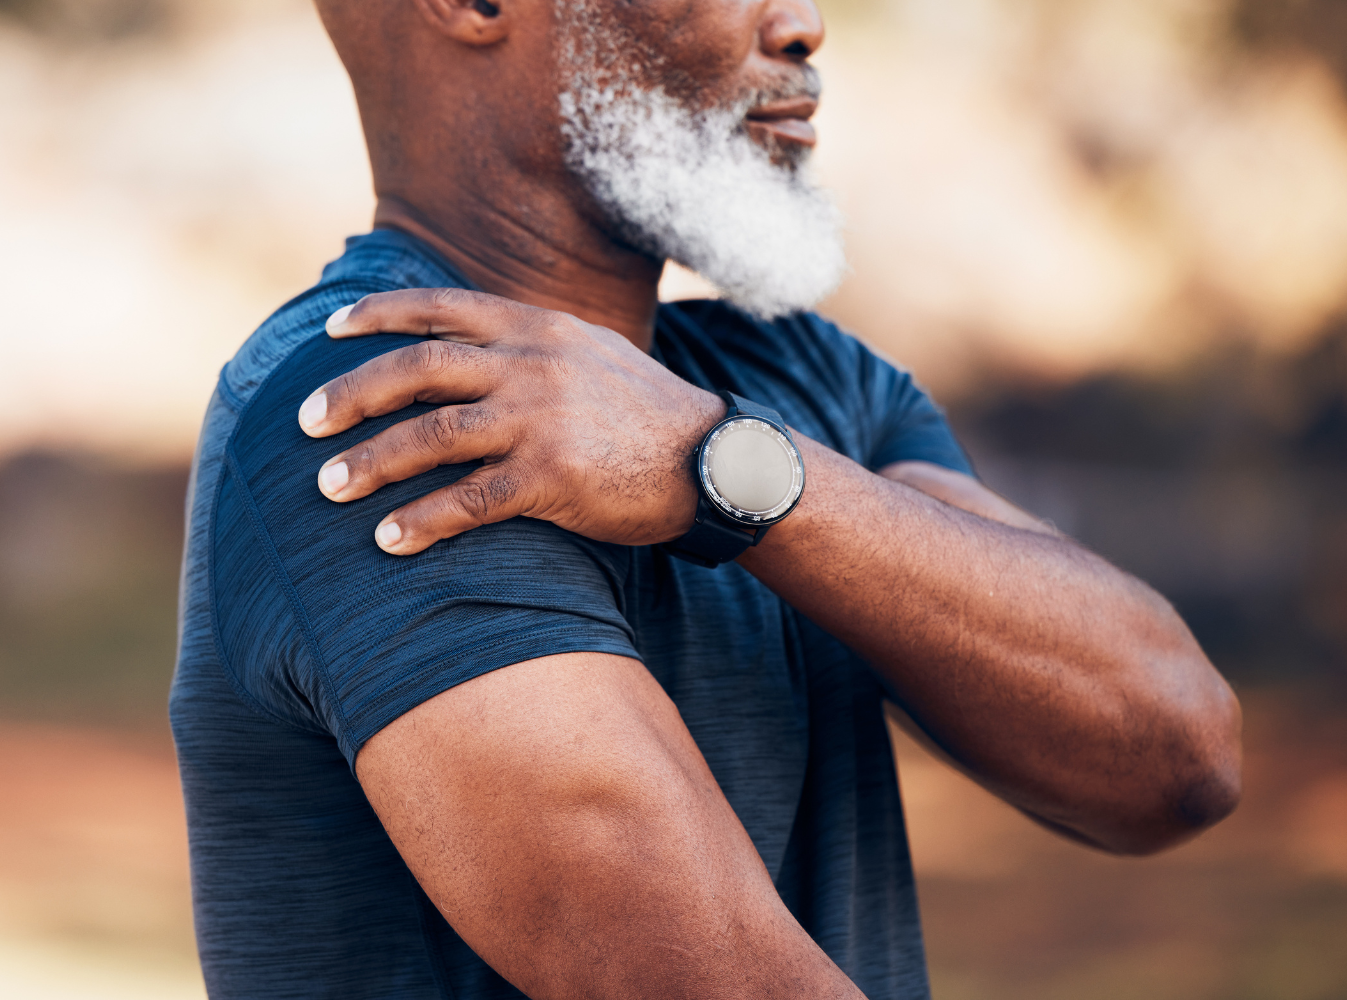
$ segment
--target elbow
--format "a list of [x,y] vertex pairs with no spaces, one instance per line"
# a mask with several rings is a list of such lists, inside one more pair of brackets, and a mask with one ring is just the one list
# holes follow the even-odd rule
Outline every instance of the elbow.
[[1239,804],[1242,793],[1240,767],[1236,762],[1197,772],[1171,788],[1148,823],[1133,829],[1115,845],[1109,845],[1108,849],[1117,854],[1142,857],[1156,854],[1191,840],[1231,815]]
[[1205,700],[1204,708],[1189,713],[1181,730],[1185,735],[1176,740],[1175,762],[1163,801],[1164,815],[1172,834],[1157,844],[1150,853],[1194,837],[1228,817],[1238,806],[1242,793],[1242,712],[1236,696],[1223,679],[1215,675],[1212,696]]
[[1113,853],[1136,856],[1152,855],[1192,839],[1228,817],[1238,806],[1242,793],[1242,714],[1234,693],[1221,680],[1219,697],[1213,699],[1201,710],[1184,713],[1157,767],[1152,793],[1134,805],[1136,821],[1122,825],[1103,847]]
[[[1184,836],[1195,836],[1225,819],[1235,811],[1242,796],[1242,778],[1240,762],[1236,759],[1220,766],[1215,766],[1187,785],[1177,799],[1173,812]],[[1233,753],[1238,757],[1238,747]]]

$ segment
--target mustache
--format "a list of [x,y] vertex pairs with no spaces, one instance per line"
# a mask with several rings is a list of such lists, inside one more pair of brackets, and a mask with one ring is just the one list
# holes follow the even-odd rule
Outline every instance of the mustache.
[[805,98],[817,101],[822,94],[822,85],[821,74],[813,65],[803,64],[799,68],[793,79],[786,79],[753,88],[734,103],[735,108],[744,113],[754,107],[774,102]]

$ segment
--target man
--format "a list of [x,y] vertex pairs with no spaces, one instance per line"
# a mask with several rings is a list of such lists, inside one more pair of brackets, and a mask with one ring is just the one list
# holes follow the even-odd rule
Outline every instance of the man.
[[[937,408],[901,373],[805,309],[841,275],[836,215],[806,173],[822,25],[808,0],[319,0],[324,21],[355,83],[380,198],[374,234],[354,239],[317,285],[272,316],[226,367],[206,418],[196,463],[172,713],[189,815],[198,942],[212,997],[927,997],[913,880],[881,704],[888,695],[959,767],[1043,824],[1106,850],[1144,854],[1193,835],[1231,811],[1239,792],[1239,707],[1173,611],[1154,593],[978,485]],[[724,287],[728,301],[658,306],[656,280],[671,256]]]

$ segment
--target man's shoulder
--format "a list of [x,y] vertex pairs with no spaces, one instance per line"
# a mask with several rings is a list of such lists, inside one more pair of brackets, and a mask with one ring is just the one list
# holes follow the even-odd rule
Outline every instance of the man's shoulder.
[[843,402],[855,400],[867,394],[868,386],[877,377],[890,377],[902,371],[836,323],[815,312],[803,311],[769,319],[758,318],[725,300],[707,299],[668,303],[661,310],[671,336],[704,361],[710,360],[713,366],[755,372],[774,380],[782,380],[811,395]]
[[381,354],[423,339],[397,333],[333,340],[322,332],[327,315],[363,294],[390,288],[455,284],[450,273],[417,265],[395,252],[382,271],[363,254],[352,268],[349,254],[326,272],[323,282],[278,311],[236,360],[239,378],[255,382],[231,404],[236,416],[223,444],[225,467],[209,544],[221,649],[247,693],[280,715],[309,720],[336,736],[349,761],[372,733],[421,701],[485,671],[554,653],[586,650],[636,656],[616,595],[627,564],[620,550],[571,535],[546,522],[518,519],[479,527],[408,558],[387,555],[374,545],[373,530],[387,512],[453,482],[480,463],[441,466],[348,503],[333,503],[319,492],[315,477],[325,459],[434,406],[420,402],[323,439],[307,437],[297,422],[298,407],[313,390]]
[[[395,420],[393,416],[368,422],[330,439],[311,439],[298,426],[298,408],[312,391],[379,355],[422,340],[418,337],[390,334],[335,340],[325,335],[326,320],[334,311],[371,293],[409,287],[438,286],[460,283],[455,272],[417,240],[395,231],[382,230],[349,239],[344,255],[326,266],[319,282],[279,308],[252,334],[220,374],[219,395],[232,413],[232,421],[209,423],[204,435],[221,438],[208,444],[222,449],[236,483],[266,516],[275,505],[279,523],[294,524],[298,510],[310,506],[325,513],[333,505],[318,493],[313,479],[324,459]],[[427,406],[420,404],[396,416],[401,420]]]
[[234,410],[240,413],[252,398],[299,349],[323,333],[328,315],[370,293],[406,288],[455,286],[468,284],[450,264],[419,240],[394,230],[377,230],[347,239],[345,253],[327,265],[317,283],[280,307],[249,337],[221,373],[219,389]]
[[663,312],[670,329],[669,351],[675,363],[711,377],[734,380],[744,394],[775,406],[791,425],[873,470],[903,459],[929,461],[964,473],[972,470],[941,409],[907,371],[823,316],[806,311],[771,320],[757,319],[729,303],[717,300],[697,300],[669,304]]
[[725,299],[693,299],[666,303],[662,308],[672,321],[684,326],[690,324],[705,332],[707,336],[728,346],[745,340],[774,345],[779,352],[783,347],[812,348],[820,347],[848,353],[867,350],[860,341],[827,317],[813,311],[801,311],[774,318],[758,318]]
[[327,438],[311,439],[298,427],[297,408],[312,390],[379,354],[422,338],[385,334],[338,340],[316,335],[293,351],[252,396],[229,443],[226,492],[222,492],[213,547],[222,648],[247,690],[288,716],[308,717],[333,734],[350,762],[370,735],[427,698],[489,670],[559,652],[593,651],[636,656],[617,596],[628,565],[620,550],[575,536],[547,522],[518,518],[477,528],[409,557],[388,556],[374,544],[374,529],[389,511],[450,484],[481,463],[439,466],[349,503],[336,503],[321,495],[315,477],[326,459],[393,425],[434,407],[421,402]]

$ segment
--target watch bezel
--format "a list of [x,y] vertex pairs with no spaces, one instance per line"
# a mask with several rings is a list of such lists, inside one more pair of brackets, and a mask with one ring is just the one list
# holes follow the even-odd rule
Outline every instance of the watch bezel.
[[[805,482],[805,471],[802,455],[787,429],[763,417],[745,413],[739,413],[720,420],[704,437],[696,455],[696,471],[703,493],[720,515],[738,525],[748,528],[766,527],[778,523],[792,512],[802,498]],[[722,496],[711,479],[708,460],[711,447],[729,425],[746,421],[762,424],[786,444],[793,470],[795,487],[793,496],[765,513],[752,512],[736,506]]]

